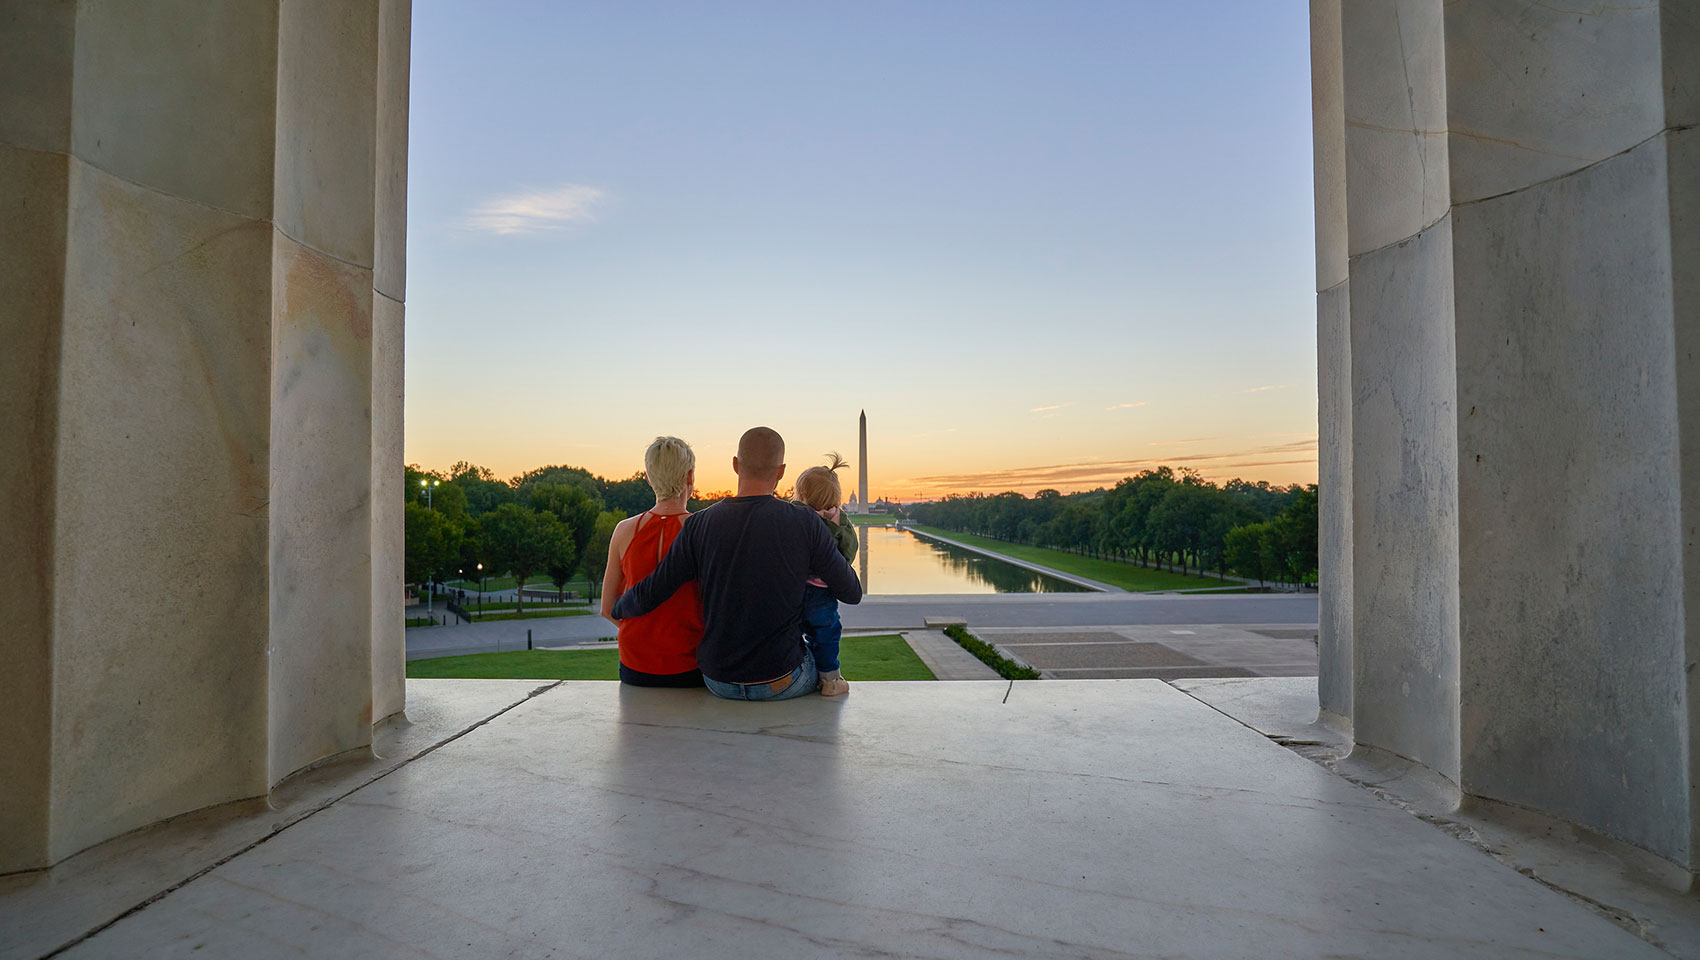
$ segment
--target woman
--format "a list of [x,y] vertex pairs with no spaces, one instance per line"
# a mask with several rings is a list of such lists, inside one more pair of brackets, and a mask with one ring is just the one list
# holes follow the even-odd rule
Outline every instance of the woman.
[[694,454],[688,444],[675,437],[657,437],[645,453],[646,478],[656,497],[655,507],[638,516],[620,521],[612,534],[602,592],[601,614],[618,625],[619,673],[622,682],[638,686],[681,687],[704,686],[696,660],[696,649],[704,631],[697,584],[688,583],[650,613],[624,620],[613,620],[612,607],[624,590],[645,578],[667,553],[688,514],[686,505],[694,489]]

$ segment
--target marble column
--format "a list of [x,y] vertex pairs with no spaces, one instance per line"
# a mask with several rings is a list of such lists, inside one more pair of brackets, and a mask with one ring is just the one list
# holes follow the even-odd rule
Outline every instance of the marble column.
[[1446,20],[1457,327],[1460,530],[1462,787],[1465,793],[1548,811],[1676,860],[1686,860],[1688,837],[1683,595],[1685,572],[1677,382],[1684,366],[1673,349],[1672,238],[1658,3],[1616,6],[1582,17],[1552,8],[1489,3],[1449,5]]
[[1345,127],[1340,0],[1311,0],[1314,182],[1316,213],[1319,469],[1320,606],[1319,613],[1319,703],[1322,721],[1349,730],[1352,713],[1352,389],[1345,162]]
[[68,198],[75,11],[73,2],[0,1],[0,85],[0,344],[0,436],[0,530],[0,660],[8,665],[0,675],[0,761],[0,871],[47,862],[52,759],[52,653],[55,484],[59,367]]
[[1700,580],[1700,479],[1700,405],[1700,377],[1695,369],[1700,360],[1700,8],[1692,4],[1664,3],[1659,10],[1665,97],[1664,129],[1659,135],[1665,145],[1670,194],[1672,305],[1675,333],[1674,354],[1678,365],[1677,390],[1678,420],[1685,425],[1681,446],[1684,581],[1683,594],[1685,649],[1682,656],[1684,684],[1681,700],[1686,709],[1688,828],[1688,869],[1700,875],[1700,665]]
[[1343,4],[1341,21],[1348,274],[1347,306],[1351,379],[1352,724],[1357,741],[1424,764],[1455,783],[1458,773],[1457,461],[1453,324],[1453,258],[1447,169],[1445,61],[1442,0],[1355,0]]
[[270,625],[270,778],[273,783],[316,759],[359,747],[370,740],[371,708],[371,559],[373,286],[378,0],[285,0],[279,5],[276,187],[272,285]]
[[[1324,506],[1322,559],[1350,557],[1351,581],[1324,575],[1323,636],[1349,602],[1351,631],[1321,658],[1323,711],[1346,701],[1356,743],[1423,764],[1457,787],[1461,802],[1496,801],[1538,811],[1654,853],[1692,873],[1700,862],[1700,798],[1694,755],[1700,732],[1694,665],[1700,657],[1700,415],[1700,75],[1700,13],[1689,3],[1653,0],[1578,13],[1509,1],[1446,5],[1436,0],[1319,0],[1312,7],[1316,118],[1322,481],[1350,492],[1348,521]],[[1333,63],[1342,76],[1348,307],[1330,310],[1335,213]],[[1347,377],[1353,388],[1344,415],[1334,390]]]
[[[143,3],[0,1],[0,339],[0,408],[18,428],[0,437],[0,508],[22,523],[0,525],[1,616],[0,728],[0,872],[44,866],[113,835],[202,806],[264,794],[280,778],[330,754],[367,747],[379,699],[388,713],[400,708],[400,645],[377,642],[374,625],[399,618],[399,596],[374,571],[396,567],[401,546],[370,498],[389,456],[399,474],[399,279],[382,345],[373,336],[378,119],[389,110],[389,261],[402,262],[399,203],[405,159],[406,40],[380,45],[378,4],[160,0]],[[377,103],[380,48],[391,58],[387,106]],[[405,39],[407,10],[399,4],[393,33]]]
[[411,25],[411,0],[379,0],[373,301],[371,429],[372,615],[371,637],[373,718],[381,720],[402,711],[405,699],[405,642],[403,618],[393,614],[404,592],[403,552],[404,530],[403,370],[409,94]]

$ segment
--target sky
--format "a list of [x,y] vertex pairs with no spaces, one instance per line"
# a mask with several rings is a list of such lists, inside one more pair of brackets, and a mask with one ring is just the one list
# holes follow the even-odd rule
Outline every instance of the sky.
[[708,3],[415,0],[413,30],[408,229],[406,459],[433,470],[470,460],[506,478],[538,466],[569,463],[612,478],[635,474],[653,436],[679,435],[697,451],[699,491],[733,488],[730,460],[742,430],[763,423],[786,437],[791,474],[835,451],[856,458],[858,412],[867,410],[871,493],[905,501],[951,493],[1089,489],[1162,462],[1213,478],[1315,482],[1317,427],[1308,37],[1305,5],[1254,0],[1091,0]]

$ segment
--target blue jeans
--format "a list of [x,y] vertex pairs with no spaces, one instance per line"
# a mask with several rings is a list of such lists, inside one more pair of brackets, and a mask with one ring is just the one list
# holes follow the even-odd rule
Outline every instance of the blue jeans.
[[813,694],[819,688],[819,679],[812,654],[805,649],[803,661],[791,674],[770,682],[740,683],[719,681],[704,675],[703,683],[712,694],[725,699],[758,701],[785,700]]
[[817,669],[823,673],[839,669],[839,656],[842,628],[837,601],[829,590],[811,585],[805,586],[802,616],[802,623],[805,640],[813,651]]

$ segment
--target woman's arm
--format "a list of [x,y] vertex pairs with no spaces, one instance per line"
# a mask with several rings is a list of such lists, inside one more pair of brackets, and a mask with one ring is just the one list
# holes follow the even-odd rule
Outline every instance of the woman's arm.
[[602,587],[600,610],[602,616],[618,625],[619,621],[612,617],[613,606],[625,588],[622,565],[623,556],[634,535],[636,518],[629,518],[619,522],[612,533]]

